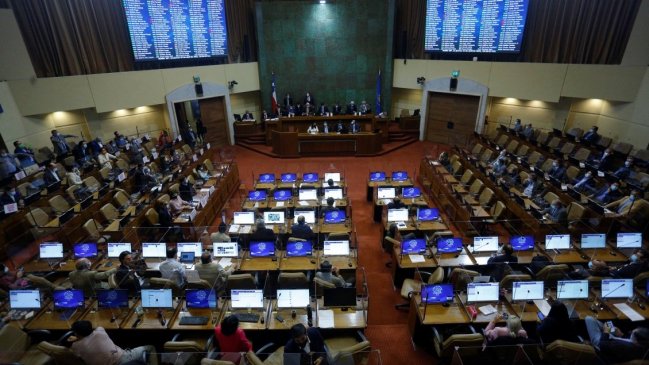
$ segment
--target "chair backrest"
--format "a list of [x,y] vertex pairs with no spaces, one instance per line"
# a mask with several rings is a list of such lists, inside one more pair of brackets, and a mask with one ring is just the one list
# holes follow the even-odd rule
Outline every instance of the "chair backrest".
[[482,207],[486,207],[489,206],[494,196],[494,194],[493,190],[489,188],[485,188],[480,195],[478,201],[479,199],[479,203]]
[[542,280],[546,282],[546,285],[556,285],[556,281],[565,278],[567,272],[569,268],[566,264],[560,264],[556,265],[548,265],[542,268],[536,275],[536,280]]
[[519,142],[516,140],[511,140],[508,144],[506,148],[506,149],[508,152],[513,154],[515,152],[519,145]]
[[473,171],[469,169],[467,169],[463,174],[460,179],[460,182],[465,185],[469,184],[471,180],[473,177]]
[[102,235],[99,232],[97,222],[93,219],[89,219],[84,223],[82,227],[86,234],[92,238],[98,238]]
[[[484,339],[480,333],[473,333],[471,334],[455,334],[446,339],[442,344],[439,344],[438,354],[440,358],[448,359],[448,358],[452,357],[457,348],[464,348],[461,351],[463,360],[466,361],[477,356],[481,356]],[[437,343],[434,344],[437,348]]]
[[445,272],[443,267],[439,266],[432,273],[427,281],[428,284],[435,284],[443,282],[445,276]]
[[40,208],[33,208],[35,209],[30,209],[30,213],[27,213],[25,216],[29,223],[34,227],[45,226],[49,221],[50,220],[48,214]]
[[542,165],[541,165],[540,169],[545,172],[548,172],[552,167],[552,163],[553,165],[554,160],[550,159],[546,159]]
[[449,280],[454,286],[455,290],[466,290],[466,287],[469,282],[472,282],[472,278],[476,276],[480,275],[480,273],[476,271],[468,270],[460,268],[454,268],[451,272]]
[[128,172],[129,168],[129,162],[124,159],[124,158],[121,157],[117,159],[115,163],[118,168],[126,172]]
[[75,165],[76,163],[75,157],[73,156],[67,156],[63,161],[64,165],[67,167],[71,167]]
[[110,203],[106,204],[100,208],[100,211],[104,218],[109,221],[119,218],[119,211]]
[[207,358],[203,358],[200,363],[200,365],[235,365],[233,362],[224,360],[219,360]]
[[107,166],[100,168],[99,173],[100,175],[103,180],[108,180],[110,177],[111,168]]
[[190,156],[194,153],[193,152],[190,146],[186,144],[185,143],[182,147],[183,152],[188,156]]
[[86,186],[91,189],[98,190],[101,186],[101,185],[94,176],[89,176],[83,180],[85,186]]
[[457,175],[461,173],[462,169],[463,168],[461,163],[458,161],[454,161],[451,165],[451,172],[453,175]]
[[157,198],[157,200],[166,203],[164,204],[168,204],[170,200],[170,198],[169,194],[164,194]]
[[264,365],[264,362],[260,359],[257,356],[254,352],[250,351],[248,351],[245,355],[246,360],[248,364],[253,365]]
[[585,209],[582,205],[578,203],[573,201],[574,202],[571,202],[568,208],[568,220],[570,221],[574,221],[579,220],[583,218],[586,210]]
[[571,181],[575,179],[576,179],[580,172],[579,168],[578,168],[575,166],[569,166],[566,170],[566,174],[567,178]]
[[568,132],[567,130],[566,134],[572,136],[576,138],[580,138],[581,137],[583,133],[583,129],[579,128],[575,127],[577,128],[571,128]]
[[328,288],[336,288],[335,284],[332,283],[328,281],[322,279],[318,277],[314,277],[313,281],[314,281],[316,296],[320,298],[323,294],[323,289]]
[[469,189],[469,192],[473,194],[479,194],[482,189],[483,185],[484,185],[482,181],[478,179],[476,179],[471,185]]
[[528,159],[528,163],[531,165],[535,165],[539,160],[542,156],[538,151],[534,151],[529,155]]
[[561,340],[556,340],[548,345],[545,350],[545,354],[550,363],[555,364],[567,365],[570,364],[592,364],[597,363],[597,354],[595,349],[589,345]]
[[498,146],[502,146],[501,147],[505,145],[509,139],[509,136],[505,134],[502,134],[498,139],[496,143]]
[[586,161],[588,158],[590,154],[590,150],[586,148],[580,148],[574,155],[573,157],[577,160],[580,161]]
[[176,296],[182,295],[182,288],[180,288],[175,280],[168,279],[157,277],[153,277],[149,279],[150,281],[150,285],[152,288],[167,289],[172,289],[173,295]]
[[3,348],[0,352],[0,363],[6,364],[19,362],[24,353],[30,345],[30,338],[23,330],[11,325],[6,325],[0,329],[0,342]]
[[226,291],[229,295],[230,290],[235,289],[256,289],[256,285],[253,276],[249,272],[244,274],[235,274],[228,276],[226,284]]
[[525,274],[510,274],[503,277],[500,282],[500,288],[503,289],[511,289],[512,285],[513,282],[524,281],[531,281],[532,279],[533,278],[529,275]]
[[486,162],[492,159],[493,151],[489,149],[486,149],[482,154],[480,157],[480,161]]
[[60,195],[56,195],[52,197],[48,200],[49,207],[50,206],[56,214],[60,214],[70,209],[71,205]]
[[170,184],[169,190],[170,192],[174,192],[178,193],[179,192],[179,188],[180,184],[179,183],[175,183],[171,185]]
[[537,136],[536,138],[536,142],[542,145],[544,145],[547,141],[549,137],[549,135],[548,133],[544,131],[540,131]]
[[371,349],[371,345],[369,341],[363,341],[356,344],[346,348],[344,348],[339,351],[333,356],[332,363],[335,364],[341,363],[362,364],[366,364],[370,354]]
[[505,212],[506,208],[505,204],[501,201],[497,201],[492,207],[490,213],[492,217],[493,220],[499,220],[502,214]]
[[525,156],[528,154],[529,150],[529,146],[525,144],[521,144],[515,153],[516,156],[521,157]]
[[119,287],[119,286],[116,279],[116,274],[114,273],[109,276],[107,281],[108,281],[109,286],[111,289],[115,289]]
[[472,156],[473,155],[477,155],[481,152],[484,147],[482,145],[478,143],[477,145],[476,143],[471,151]]
[[554,200],[558,200],[559,199],[557,195],[555,193],[551,192],[547,192],[544,196],[544,200],[549,204],[551,204]]
[[194,341],[166,341],[163,346],[164,352],[203,352],[204,348],[198,342]]
[[79,186],[77,185],[70,185],[66,190],[66,194],[67,194],[69,199],[73,201],[77,201],[78,200],[76,196],[75,195],[75,191],[79,189]]
[[600,148],[605,149],[605,148],[609,147],[612,142],[612,138],[603,136],[601,136],[597,142],[597,146]]
[[151,225],[157,225],[159,222],[159,217],[157,212],[152,208],[150,208],[146,211],[145,216],[146,218],[148,223]]
[[566,155],[572,153],[575,147],[576,146],[572,143],[567,142],[561,147],[560,152],[562,154]]
[[612,146],[612,150],[623,155],[628,155],[631,151],[633,149],[633,145],[623,142],[618,142]]
[[86,364],[83,360],[73,353],[71,349],[67,347],[63,346],[55,345],[45,341],[43,341],[38,344],[37,349],[51,357],[56,365],[75,365]]
[[301,272],[281,272],[278,277],[278,288],[285,289],[304,289],[308,288],[308,282],[307,278],[305,274]]
[[639,160],[644,162],[648,162],[649,160],[649,150],[645,149],[641,149],[639,150],[634,150],[630,155],[634,157],[634,159]]
[[203,163],[203,164],[210,173],[213,173],[215,170],[214,166],[211,161],[212,160],[206,159]]
[[561,142],[561,140],[560,138],[555,136],[554,138],[553,136],[547,144],[547,146],[553,149],[557,147],[558,147]]
[[118,190],[113,197],[113,201],[115,202],[117,207],[125,207],[129,205],[130,203],[130,199],[129,195],[122,190]]

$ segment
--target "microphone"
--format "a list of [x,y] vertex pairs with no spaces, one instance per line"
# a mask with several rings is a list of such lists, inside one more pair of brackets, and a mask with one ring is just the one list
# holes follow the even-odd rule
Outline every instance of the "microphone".
[[162,310],[158,310],[158,318],[162,326],[166,326],[166,321]]
[[310,305],[308,305],[306,306],[307,318],[307,323],[309,327],[311,327],[313,326],[312,315],[312,309]]
[[136,328],[141,321],[142,321],[141,318],[137,318],[135,322],[133,324],[131,328]]

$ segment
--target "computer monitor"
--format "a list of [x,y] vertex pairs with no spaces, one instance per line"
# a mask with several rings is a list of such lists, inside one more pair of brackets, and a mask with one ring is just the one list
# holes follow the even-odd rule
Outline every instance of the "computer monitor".
[[107,245],[107,253],[109,258],[118,258],[121,253],[125,251],[132,252],[131,243],[125,242],[109,242]]
[[561,281],[561,280],[557,282],[557,299],[588,299],[589,295],[589,280],[567,280]]
[[275,181],[275,175],[271,173],[263,173],[265,174],[260,174],[259,178],[259,182],[262,183],[274,183]]
[[275,255],[275,246],[274,242],[268,241],[250,241],[250,257],[266,257]]
[[617,248],[642,248],[642,233],[635,233],[617,232]]
[[187,308],[208,308],[217,309],[217,297],[216,292],[210,289],[185,289],[185,295]]
[[156,243],[150,242],[142,243],[142,257],[147,258],[166,258],[166,249],[167,251],[166,243],[162,242]]
[[411,254],[421,254],[425,253],[426,249],[426,239],[411,239],[402,241],[401,245],[402,255]]
[[524,236],[514,236],[510,237],[510,244],[515,251],[524,251],[533,250],[535,242],[534,241],[534,237],[530,235],[526,235]]
[[325,188],[324,191],[324,198],[326,199],[330,197],[334,199],[343,199],[343,189],[341,188]]
[[407,187],[409,188],[405,188],[402,190],[402,194],[403,198],[410,198],[408,199],[416,198],[421,196],[421,191],[419,188],[415,187]]
[[143,308],[173,308],[172,289],[141,289],[141,303]]
[[9,290],[10,308],[13,309],[36,309],[41,308],[41,304],[40,291],[36,289],[31,290]]
[[606,234],[602,233],[595,234],[582,234],[581,239],[581,249],[592,249],[605,248],[606,244]]
[[266,199],[267,197],[267,192],[264,190],[255,190],[249,192],[248,197],[250,201],[262,201]]
[[214,257],[227,257],[234,258],[238,257],[239,251],[237,242],[213,242],[213,253]]
[[492,252],[498,250],[498,236],[485,236],[483,237],[474,237],[473,246],[473,252]]
[[287,241],[286,253],[288,257],[299,257],[310,256],[312,255],[313,247],[312,242],[308,241]]
[[297,218],[300,216],[304,216],[305,220],[305,223],[310,224],[316,224],[315,211],[311,210],[300,211],[296,210],[294,212],[294,222],[297,222]]
[[633,297],[633,279],[602,279],[601,284],[601,299],[616,298],[629,298]]
[[377,198],[380,199],[392,199],[396,197],[396,188],[392,187],[378,187],[377,190]]
[[424,284],[421,288],[421,299],[423,303],[445,303],[453,301],[454,293],[453,284]]
[[332,210],[334,211],[329,211],[325,213],[324,219],[324,223],[329,224],[336,224],[344,222],[346,218],[345,211],[341,210]]
[[379,181],[385,181],[386,179],[386,173],[381,171],[377,171],[375,172],[371,172],[369,176],[369,180],[378,182]]
[[281,182],[284,183],[292,183],[296,182],[297,178],[297,174],[293,173],[284,173],[282,174],[281,175]]
[[304,173],[302,177],[302,181],[305,183],[313,183],[318,182],[319,178],[319,177],[318,173]]
[[187,251],[189,252],[180,252],[179,262],[185,264],[194,264],[196,256],[195,257],[195,252],[191,251]]
[[260,309],[264,307],[263,291],[260,289],[232,289],[231,292],[231,309],[249,308],[253,308]]
[[497,301],[499,297],[499,283],[495,282],[488,283],[467,283],[467,302],[476,302]]
[[304,308],[310,304],[309,289],[277,289],[277,308]]
[[79,308],[84,305],[84,295],[83,290],[73,289],[68,289],[64,290],[53,290],[53,297],[54,309],[66,309]]
[[559,235],[546,235],[545,244],[546,249],[570,249],[570,234],[561,234]]
[[200,242],[180,242],[178,243],[177,244],[177,251],[180,252],[193,252],[195,256],[195,257],[199,257],[203,254],[202,243]]
[[461,252],[463,248],[463,242],[461,237],[457,237],[448,238],[442,237],[437,240],[437,252],[442,253],[450,253]]
[[404,181],[408,179],[408,173],[405,171],[396,171],[392,173],[392,180],[395,181]]
[[340,307],[344,308],[355,307],[357,303],[356,296],[356,288],[351,288],[341,287],[339,288],[324,288],[323,293],[323,306],[331,308],[336,307]]
[[97,243],[79,243],[75,244],[73,249],[75,258],[83,258],[96,257],[98,253],[97,247]]
[[237,225],[253,225],[255,222],[255,217],[254,212],[234,212],[233,215],[233,223]]
[[334,181],[335,182],[340,182],[341,180],[341,174],[337,172],[335,173],[325,173],[324,176],[324,181],[326,182],[330,180]]
[[299,189],[298,194],[298,198],[300,201],[311,200],[318,200],[317,195],[317,190],[315,189]]
[[524,281],[522,282],[513,282],[512,289],[512,300],[517,301],[540,300],[544,298],[544,281]]
[[439,210],[436,208],[418,208],[417,213],[417,220],[420,222],[424,222],[431,221],[439,219]]
[[96,292],[97,296],[98,308],[129,308],[128,290],[124,289],[99,289]]
[[349,256],[350,251],[349,244],[349,240],[332,241],[334,240],[326,240],[323,244],[323,255],[328,256]]
[[46,242],[40,244],[40,259],[60,259],[64,257],[63,252],[63,244],[58,242]]
[[408,221],[408,209],[406,208],[400,208],[398,209],[388,209],[387,214],[387,221],[390,222],[404,222]]
[[274,191],[273,196],[276,201],[284,201],[288,200],[292,198],[292,194],[291,189],[279,189]]
[[265,223],[269,225],[276,224],[285,224],[285,212],[283,211],[267,211],[263,213]]

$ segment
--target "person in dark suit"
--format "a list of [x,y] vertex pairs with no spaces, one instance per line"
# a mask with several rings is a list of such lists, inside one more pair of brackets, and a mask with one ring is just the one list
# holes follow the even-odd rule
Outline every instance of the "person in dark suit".
[[648,270],[649,270],[648,264],[649,257],[649,253],[644,249],[637,249],[631,256],[626,264],[623,265],[616,268],[609,267],[609,273],[611,277],[618,278],[625,278],[629,279],[634,277]]
[[169,227],[173,226],[173,219],[171,214],[165,202],[157,200],[155,204],[155,209],[158,214],[158,222],[161,227]]
[[284,354],[300,354],[300,358],[299,362],[292,359],[290,355],[285,357],[285,363],[289,364],[312,365],[327,365],[327,355],[323,338],[319,331],[315,327],[306,328],[301,322],[291,327],[291,338],[286,344],[284,350]]
[[291,236],[294,237],[303,239],[308,240],[313,237],[313,232],[310,226],[306,224],[304,216],[301,215],[297,217],[297,223],[292,225],[291,230]]
[[189,202],[193,201],[193,195],[195,195],[195,190],[189,180],[188,176],[185,176],[179,186],[179,194],[182,200]]
[[548,219],[554,223],[563,225],[567,225],[568,221],[568,214],[566,209],[563,204],[560,200],[557,199],[552,202],[550,206],[542,211],[542,212],[546,217]]
[[326,116],[329,112],[329,108],[323,103],[322,102],[318,108],[317,114],[321,116]]
[[621,166],[612,174],[619,179],[626,179],[630,176],[633,160],[630,156],[625,162],[624,165]]
[[356,133],[360,132],[360,127],[356,122],[355,120],[352,120],[350,124],[350,132],[352,133]]
[[575,180],[573,187],[576,191],[588,194],[593,193],[595,188],[593,179],[592,178],[592,172],[588,171],[580,178]]
[[552,303],[551,308],[548,314],[537,327],[537,333],[544,344],[549,344],[556,340],[560,339],[566,341],[579,343],[580,341],[576,331],[572,323],[569,318],[569,314],[566,306],[561,301],[557,300]]
[[333,115],[341,115],[342,113],[342,109],[338,102],[336,102],[332,108],[332,111]]
[[48,167],[44,172],[43,178],[45,182],[48,186],[61,181],[61,179],[59,175],[58,174],[58,169],[55,163],[50,163]]
[[134,269],[133,261],[133,257],[130,251],[122,251],[119,256],[120,265],[117,269],[115,275],[115,279],[119,288],[122,289],[127,289],[132,294],[139,293],[141,290],[143,282],[137,275]]
[[619,190],[619,185],[616,181],[609,186],[608,184],[604,186],[592,195],[591,198],[597,202],[601,205],[605,205],[620,198]]
[[541,186],[541,185],[537,180],[536,174],[529,174],[528,178],[524,181],[522,183],[523,191],[523,195],[530,197],[532,197],[540,190]]
[[334,206],[335,200],[334,198],[330,197],[326,200],[327,205],[326,206],[321,208],[321,216],[325,217],[324,216],[327,212],[340,210]]
[[312,106],[315,106],[316,104],[314,97],[307,91],[304,97],[303,104],[305,104],[306,106],[307,103]]
[[510,244],[505,244],[502,248],[502,254],[494,256],[489,258],[487,264],[501,263],[518,263],[518,257],[514,255],[514,250]]
[[283,99],[283,106],[288,109],[289,107],[293,105],[293,100],[289,93],[286,93]]
[[[6,189],[0,196],[0,205],[3,206],[7,204],[12,204],[16,203],[17,204],[22,205],[22,197],[20,193],[15,187],[11,186]],[[2,209],[1,206],[0,209]]]
[[614,160],[613,152],[611,148],[606,148],[602,154],[599,158],[595,158],[590,162],[598,169],[602,171],[608,171],[612,170],[613,166]]
[[388,209],[397,209],[406,208],[406,205],[401,201],[399,197],[395,197],[392,202],[390,202],[387,206]]
[[600,138],[600,135],[598,135],[598,126],[594,126],[582,136],[581,140],[587,142],[591,144],[593,144],[597,143]]
[[250,121],[254,120],[254,117],[252,113],[247,110],[246,110],[242,117],[242,120],[245,121]]
[[649,341],[649,329],[645,327],[638,327],[631,331],[627,339],[618,327],[612,328],[591,316],[587,316],[584,321],[587,329],[591,344],[599,350],[599,354],[603,357],[606,363],[622,363],[637,359],[643,359],[647,350],[647,344]]
[[354,101],[352,99],[348,105],[347,105],[345,114],[355,114],[357,111],[357,106],[356,106]]
[[566,172],[566,163],[555,160],[552,166],[548,172],[548,175],[553,178],[558,180],[559,181],[564,181]]
[[250,241],[268,241],[275,242],[275,235],[273,230],[265,227],[265,223],[263,219],[257,219],[256,224],[256,228],[254,232],[250,237]]

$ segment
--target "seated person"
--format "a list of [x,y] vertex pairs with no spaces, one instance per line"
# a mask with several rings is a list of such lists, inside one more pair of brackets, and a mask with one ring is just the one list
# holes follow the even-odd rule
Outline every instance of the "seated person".
[[408,207],[403,203],[399,197],[395,197],[392,202],[390,202],[387,206],[388,209],[400,209]]
[[339,121],[336,126],[336,132],[339,133],[347,133],[347,129],[343,124],[341,121]]
[[520,178],[519,171],[517,166],[512,166],[508,171],[501,176],[497,181],[502,186],[504,190],[508,190],[515,186],[520,185]]
[[43,178],[45,182],[46,185],[49,186],[56,183],[61,181],[61,179],[59,175],[58,174],[58,169],[56,164],[52,162],[48,165],[48,168],[44,171]]
[[300,361],[285,357],[285,363],[290,364],[328,365],[328,356],[324,344],[323,338],[318,329],[314,327],[307,328],[301,323],[291,326],[291,339],[285,344],[284,351],[285,354],[300,354]]
[[506,326],[502,327],[496,327],[496,322],[502,320],[502,316],[498,313],[489,323],[485,329],[484,334],[488,342],[493,341],[500,337],[527,338],[527,333],[522,327],[522,323],[519,317],[512,315],[509,316],[506,321]]
[[256,219],[256,227],[254,233],[252,233],[250,237],[250,241],[270,241],[275,242],[276,237],[273,230],[265,227],[265,223],[263,219]]
[[649,259],[649,252],[643,249],[636,249],[630,258],[628,262],[618,267],[608,266],[604,261],[594,259],[588,263],[588,269],[577,269],[568,275],[575,279],[584,279],[593,276],[610,276],[614,278],[620,278],[631,279],[642,273],[648,271],[649,267],[648,263]]
[[306,224],[304,216],[301,215],[297,217],[297,223],[293,224],[291,228],[291,236],[294,237],[303,239],[308,240],[313,237],[313,232],[310,226]]
[[534,134],[534,130],[531,123],[527,125],[526,125],[522,132],[522,134],[526,139],[531,140]]
[[14,145],[15,147],[14,151],[14,155],[19,161],[22,168],[34,165],[36,163],[33,150],[25,145],[19,141],[14,141]]
[[333,284],[337,287],[342,287],[349,286],[341,276],[338,268],[332,265],[329,261],[326,260],[321,263],[319,271],[314,275],[317,277]]
[[595,188],[595,184],[593,180],[593,175],[592,171],[588,171],[580,178],[575,179],[572,188],[577,191],[586,194],[590,194],[594,192]]
[[116,146],[120,149],[125,147],[128,142],[125,136],[117,131],[115,131],[114,134],[114,141]]
[[247,338],[244,331],[239,326],[239,321],[237,317],[233,315],[229,315],[224,318],[220,324],[215,327],[215,336],[219,346],[218,347],[223,356],[218,360],[231,361],[236,364],[240,362],[241,353],[254,350],[251,342]]
[[487,262],[488,264],[499,263],[518,263],[518,257],[514,255],[514,250],[510,244],[504,244],[502,247],[502,254],[490,257]]
[[156,200],[154,207],[155,210],[158,214],[158,222],[161,227],[173,227],[173,219],[171,214],[166,204],[162,201]]
[[356,133],[360,132],[360,127],[356,122],[355,120],[352,120],[350,124],[350,128],[349,128],[351,133]]
[[327,212],[334,211],[338,211],[339,209],[334,206],[335,202],[335,200],[333,197],[329,197],[326,201],[326,206],[321,208],[321,216],[324,217],[324,216]]
[[176,282],[179,287],[183,287],[186,282],[185,266],[177,261],[177,256],[178,252],[176,247],[171,247],[167,249],[166,255],[166,259],[159,266],[159,270],[162,278],[171,280]]
[[633,163],[633,159],[632,157],[628,157],[625,161],[623,165],[618,168],[613,174],[613,175],[619,179],[627,179],[631,174],[631,168]]
[[330,131],[327,121],[324,121],[323,126],[322,134],[323,133],[330,133]]
[[598,132],[598,128],[597,126],[593,126],[590,130],[585,133],[584,134],[581,138],[581,140],[592,144],[597,143],[600,137],[597,132]]
[[171,214],[175,216],[183,211],[183,209],[191,207],[190,203],[182,199],[178,193],[174,191],[173,190],[170,194],[169,209]]
[[556,299],[552,304],[548,314],[537,327],[537,333],[544,344],[549,344],[558,339],[577,343],[581,342],[571,320],[570,321],[568,310],[564,303]]
[[201,262],[195,266],[195,268],[199,275],[200,279],[205,280],[210,284],[210,287],[214,288],[218,292],[224,287],[228,277],[234,269],[234,265],[230,267],[229,270],[225,270],[221,265],[212,261],[212,255],[208,252],[204,252],[201,256]]
[[147,281],[141,275],[138,267],[133,259],[132,253],[128,251],[124,251],[120,253],[119,258],[120,265],[117,269],[115,278],[118,286],[121,289],[127,289],[131,295],[133,295],[140,292],[142,287],[148,287],[149,285]]
[[24,270],[19,270],[15,272],[10,271],[8,267],[0,263],[0,289],[7,291],[17,289],[25,289],[31,286],[31,284],[24,276]]
[[522,194],[528,197],[532,197],[535,196],[538,191],[541,187],[541,184],[537,181],[537,177],[536,174],[531,173],[533,174],[529,174],[528,178],[524,181],[522,183],[522,187],[523,189]]
[[76,165],[71,167],[68,167],[68,171],[66,175],[68,185],[72,186],[74,185],[79,187],[74,191],[74,195],[78,200],[82,200],[90,196],[92,193],[85,185],[81,178],[79,169]]
[[596,168],[602,171],[609,171],[612,169],[614,161],[613,150],[610,148],[606,148],[600,156],[596,156],[592,159],[590,161]]
[[210,236],[212,242],[231,242],[231,240],[230,236],[226,233],[227,227],[227,225],[223,222],[221,222],[218,227],[218,232],[213,232]]
[[183,201],[191,202],[193,200],[193,196],[197,193],[196,192],[193,186],[189,180],[188,176],[184,176],[179,186],[179,195]]
[[254,117],[252,113],[247,110],[245,110],[244,114],[242,116],[242,120],[245,121],[254,121]]
[[510,163],[510,162],[509,158],[505,157],[496,160],[492,165],[487,168],[487,173],[490,173],[497,177],[503,175],[506,171],[507,167]]
[[312,134],[318,134],[319,131],[318,128],[317,124],[314,122],[308,127],[307,132],[307,133]]
[[204,165],[199,165],[196,171],[200,179],[204,180],[205,181],[209,180],[211,177],[210,173],[209,172]]
[[107,168],[112,169],[112,165],[110,161],[115,160],[117,160],[117,157],[107,151],[106,147],[105,147],[101,149],[101,150],[97,157],[97,158],[100,168],[109,167]]
[[548,175],[553,178],[559,181],[564,181],[566,176],[567,163],[562,161],[554,160],[552,166],[548,172]]
[[107,281],[108,277],[117,271],[117,268],[113,268],[107,271],[101,272],[90,270],[92,265],[90,261],[86,258],[81,258],[76,261],[74,271],[70,272],[69,277],[70,281],[72,284],[73,288],[83,290],[86,297],[94,296],[96,289],[109,289]]
[[550,220],[552,223],[566,225],[568,222],[568,213],[566,209],[561,201],[557,199],[555,199],[548,208],[544,209],[542,212],[545,218]]
[[591,198],[601,205],[605,205],[619,198],[619,185],[616,181],[615,183],[605,185],[592,195]]
[[628,338],[625,338],[623,333],[617,327],[613,329],[591,316],[586,316],[585,323],[591,344],[597,349],[600,356],[608,363],[624,363],[632,360],[643,359],[647,351],[647,343],[649,340],[649,329],[645,327],[638,327],[631,331]]
[[621,198],[606,205],[605,207],[613,212],[615,217],[620,217],[624,216],[635,215],[641,208],[642,204],[635,204],[640,194],[639,190],[634,189],[630,191],[629,196]]
[[8,187],[3,189],[3,193],[0,196],[0,210],[2,210],[4,205],[10,204],[14,204],[14,203],[18,205],[18,207],[23,207],[24,203],[23,198],[19,191],[13,186]]

